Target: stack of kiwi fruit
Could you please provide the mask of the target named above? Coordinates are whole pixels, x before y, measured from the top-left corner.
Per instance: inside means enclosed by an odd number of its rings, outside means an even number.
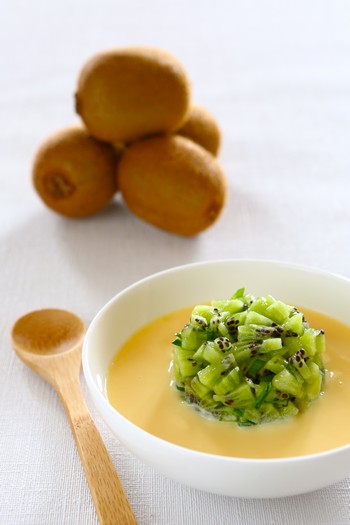
[[[129,47],[101,52],[87,60],[80,73],[75,94],[76,110],[81,120],[81,124],[62,129],[50,137],[39,147],[34,160],[33,181],[36,191],[49,208],[66,217],[79,218],[96,214],[110,203],[119,191],[127,207],[141,219],[165,231],[184,236],[197,235],[215,222],[225,204],[227,189],[226,177],[216,158],[220,147],[221,133],[215,118],[204,108],[192,104],[190,83],[184,68],[174,56],[162,50],[142,47]]]

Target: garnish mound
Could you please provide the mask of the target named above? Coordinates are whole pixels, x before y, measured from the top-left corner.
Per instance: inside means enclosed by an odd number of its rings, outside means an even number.
[[[325,331],[311,328],[298,309],[268,295],[256,298],[246,293],[242,287],[228,300],[212,301],[210,305],[196,305],[192,312],[189,323],[175,336],[173,356],[173,368],[176,386],[185,401],[196,406],[200,411],[219,420],[233,422],[241,426],[255,425],[297,415],[305,410],[320,395],[324,378],[324,369],[322,358],[325,348]]]

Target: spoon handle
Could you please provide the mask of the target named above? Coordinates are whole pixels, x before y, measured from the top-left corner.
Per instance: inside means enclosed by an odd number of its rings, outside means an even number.
[[[75,382],[69,386],[69,390],[57,388],[70,422],[71,427],[96,509],[97,514],[101,525],[138,525],[111,459],[89,412],[82,395],[79,384]]]

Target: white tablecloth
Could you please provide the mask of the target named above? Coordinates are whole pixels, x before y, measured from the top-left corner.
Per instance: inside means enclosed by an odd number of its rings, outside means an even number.
[[[84,525],[98,522],[64,411],[53,390],[19,361],[11,349],[10,330],[17,317],[33,309],[54,306],[75,311],[88,324],[101,306],[113,295],[140,278],[169,267],[190,262],[222,258],[253,258],[274,259],[313,266],[350,277],[350,147],[350,4],[345,0],[245,1],[78,0],[42,1],[2,0],[0,20],[0,231],[1,387],[0,394],[0,525]],[[176,55],[188,71],[193,87],[193,101],[207,107],[217,118],[224,134],[220,160],[230,182],[228,203],[218,223],[196,238],[182,238],[157,230],[131,215],[119,198],[102,214],[87,220],[66,220],[46,209],[32,188],[30,176],[33,156],[40,142],[57,130],[77,120],[73,106],[73,93],[82,63],[98,50],[131,44],[159,46]],[[82,385],[90,408],[120,476],[140,525],[227,525],[232,524],[341,525],[350,524],[350,479],[308,495],[274,500],[242,500],[203,493],[175,483],[140,462],[118,443],[92,406],[83,379]]]

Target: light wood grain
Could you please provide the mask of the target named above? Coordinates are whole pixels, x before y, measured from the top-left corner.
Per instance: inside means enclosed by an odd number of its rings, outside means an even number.
[[[82,395],[80,384],[81,352],[82,343],[85,332],[85,326],[79,318],[62,310],[50,309],[33,312],[19,319],[14,326],[12,332],[12,341],[14,349],[23,362],[52,385],[60,397],[68,417],[98,516],[101,525],[133,525],[137,523],[127,498],[108,452],[92,419]]]

